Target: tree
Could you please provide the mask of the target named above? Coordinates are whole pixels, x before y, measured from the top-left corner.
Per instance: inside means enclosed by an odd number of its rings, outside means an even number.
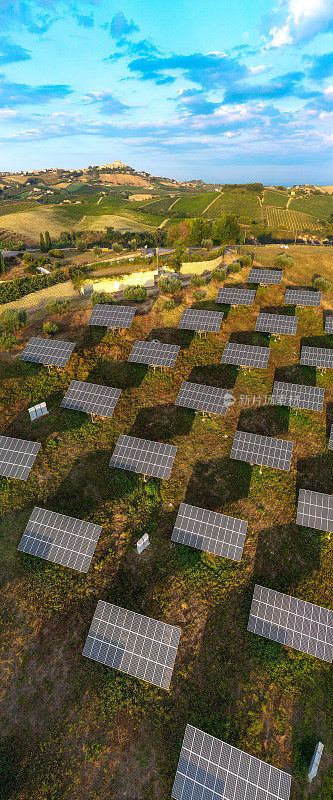
[[[176,242],[175,247],[175,251],[174,255],[173,260],[175,271],[180,271],[183,261],[184,256],[186,249],[185,245],[182,239],[181,238]]]
[[[201,244],[202,247],[207,250],[211,250],[213,246],[213,242],[212,239],[208,238],[206,239],[202,239]]]
[[[284,253],[279,253],[274,260],[274,265],[283,269],[289,269],[295,266],[292,257]]]
[[[94,254],[96,257],[100,257],[102,254],[102,250],[99,246],[95,246],[93,249]]]
[[[1,314],[0,319],[0,325],[3,330],[7,332],[11,332],[18,329],[25,324],[27,317],[26,312],[22,310],[8,309]]]
[[[119,254],[120,253],[124,250],[123,249],[122,245],[116,242],[112,245],[112,249],[114,252]]]
[[[181,281],[176,278],[162,278],[158,284],[160,291],[165,294],[174,294],[179,292],[182,287]]]
[[[40,236],[40,248],[41,252],[46,252],[46,246],[43,234],[41,231]]]
[[[190,233],[189,238],[190,244],[195,245],[200,245],[203,239],[208,238],[211,232],[211,224],[209,221],[198,218],[194,218],[190,224]]]
[[[45,234],[45,247],[47,252],[52,248],[52,244],[50,235],[48,231],[46,231]]]
[[[56,334],[59,330],[58,326],[56,324],[49,321],[49,322],[44,323],[43,328],[43,332],[49,335],[51,335]]]
[[[314,276],[312,279],[312,285],[314,289],[323,293],[327,293],[331,287],[331,285],[329,281],[325,278],[319,275],[318,276]]]
[[[1,251],[0,252],[0,275],[4,274],[6,269],[5,264],[5,260]]]
[[[144,286],[136,285],[138,286],[131,286],[127,287],[124,291],[124,298],[127,300],[138,303],[146,300],[148,295],[147,290]]]

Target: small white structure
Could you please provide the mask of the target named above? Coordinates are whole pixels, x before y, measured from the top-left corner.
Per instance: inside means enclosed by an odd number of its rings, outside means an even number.
[[[47,274],[45,275],[51,274],[51,271],[41,266],[38,266],[37,269],[41,274]]]
[[[138,540],[137,545],[137,551],[139,555],[144,550],[150,545],[149,537],[147,533],[146,533]]]
[[[309,782],[311,782],[317,773],[320,762],[324,747],[324,743],[318,742],[315,748],[314,754],[312,758],[311,763],[309,768],[308,777]]]
[[[41,403],[29,408],[29,412],[31,421],[33,421],[36,419],[49,413],[45,402]]]

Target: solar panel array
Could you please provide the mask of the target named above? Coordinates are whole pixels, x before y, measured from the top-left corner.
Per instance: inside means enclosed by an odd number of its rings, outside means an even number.
[[[16,478],[22,480],[26,480],[37,456],[42,443],[35,442],[4,436],[0,436],[0,474],[6,477]]]
[[[293,442],[286,440],[278,439],[252,433],[236,431],[231,452],[231,458],[247,462],[251,464],[256,464],[273,468],[289,471],[290,467],[293,448]]]
[[[180,348],[178,345],[165,344],[154,340],[152,341],[136,341],[129,356],[129,362],[150,364],[155,366],[174,367]]]
[[[331,495],[310,490],[300,489],[299,494],[297,513],[297,524],[307,527],[330,532],[333,532],[333,495]]]
[[[293,648],[331,663],[333,654],[333,611],[256,584],[254,591],[248,625],[248,630],[259,635]]]
[[[333,348],[324,348],[303,346],[301,349],[300,364],[310,366],[316,367],[320,369],[333,369]]]
[[[130,328],[136,311],[136,307],[126,306],[115,306],[108,304],[96,304],[94,307],[88,323],[90,325],[96,325],[109,328]]]
[[[169,689],[180,637],[181,629],[150,618],[109,603],[99,601],[96,610],[83,651],[83,655],[104,664],[163,688]]]
[[[255,330],[269,333],[295,335],[297,330],[298,321],[298,317],[292,316],[261,312],[258,315]]]
[[[300,289],[286,288],[285,292],[284,301],[282,301],[286,304],[290,304],[302,306],[307,306],[320,307],[322,295],[322,293],[317,291],[312,290]]]
[[[228,363],[241,366],[265,369],[267,368],[268,361],[270,352],[270,348],[266,347],[235,343],[228,342],[225,346],[222,358],[221,363]]]
[[[325,332],[328,333],[333,333],[333,315],[327,315],[325,319]]]
[[[58,564],[86,573],[89,568],[102,528],[102,526],[37,507],[35,507],[32,513],[18,548],[22,552],[39,557]]]
[[[273,390],[271,398],[271,403],[279,405],[285,405],[294,408],[319,411],[323,411],[325,388],[301,385],[275,381],[273,386]]]
[[[282,277],[282,270],[265,269],[251,268],[247,281],[250,282],[266,284],[280,284]]]
[[[180,329],[196,330],[197,331],[209,331],[218,333],[220,330],[223,318],[223,313],[219,312],[204,310],[184,309],[178,327]]]
[[[110,461],[110,466],[124,469],[142,474],[164,479],[169,478],[177,450],[177,447],[168,444],[156,442],[136,437],[125,435],[120,435],[118,439]]]
[[[224,416],[227,412],[234,399],[232,392],[217,387],[198,384],[184,381],[174,404],[203,412],[215,414]]]
[[[256,290],[233,286],[225,286],[219,289],[217,297],[216,302],[220,303],[224,303],[232,305],[247,305],[252,306],[256,295]]]
[[[70,385],[61,403],[61,407],[63,407],[105,417],[111,417],[117,402],[121,394],[121,390],[114,388],[96,384],[73,380]]]
[[[289,800],[290,795],[291,779],[290,775],[247,753],[190,725],[187,725],[183,741],[171,797],[177,800]]]
[[[44,339],[37,337],[31,337],[23,352],[20,356],[20,360],[33,362],[53,366],[65,366],[71,355],[75,347],[75,343],[59,340]]]
[[[181,502],[172,535],[172,541],[187,545],[210,553],[237,561],[241,561],[248,523],[243,520],[187,504]]]
[[[329,440],[328,449],[329,449],[333,450],[333,426],[332,424],[330,431],[330,436]]]

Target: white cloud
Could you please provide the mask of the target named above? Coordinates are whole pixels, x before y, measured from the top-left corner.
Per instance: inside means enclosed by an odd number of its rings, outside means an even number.
[[[254,75],[254,74],[258,74],[265,71],[266,70],[266,66],[262,64],[262,65],[253,66],[249,66],[249,72]]]
[[[333,0],[285,0],[285,4],[287,15],[286,21],[280,27],[274,26],[269,32],[271,38],[268,47],[278,47],[307,40],[314,38],[317,34],[333,30]]]

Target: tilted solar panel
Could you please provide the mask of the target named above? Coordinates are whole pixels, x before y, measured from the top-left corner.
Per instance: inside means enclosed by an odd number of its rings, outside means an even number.
[[[333,495],[318,492],[310,490],[300,489],[299,494],[297,513],[297,524],[307,527],[330,532],[333,532]]]
[[[241,561],[248,523],[246,521],[187,504],[181,502],[172,535],[172,541],[187,545],[210,553],[237,561]]]
[[[22,480],[26,480],[37,456],[42,443],[24,440],[5,436],[0,436],[0,474],[6,477],[16,478]]]
[[[104,417],[111,417],[117,402],[121,394],[122,390],[96,384],[73,380],[70,385],[61,403],[61,407],[77,410]]]
[[[184,737],[172,792],[173,800],[289,800],[290,795],[291,779],[290,775],[243,751],[192,726],[187,725]]]
[[[333,315],[327,315],[325,319],[325,332],[328,333],[333,333]]]
[[[142,474],[164,479],[169,478],[177,450],[175,446],[126,435],[120,435],[118,439],[110,461],[110,466],[124,469]]]
[[[98,662],[163,688],[169,689],[181,633],[181,629],[103,601],[99,601],[96,610],[83,651],[83,655]]]
[[[190,309],[184,309],[178,327],[180,329],[195,330],[200,332],[209,331],[218,333],[220,330],[223,318],[223,313],[214,311]]]
[[[221,363],[228,363],[248,367],[264,369],[267,368],[268,361],[270,352],[270,348],[266,347],[234,343],[229,342],[225,346]]]
[[[219,289],[216,301],[218,303],[223,303],[233,305],[247,305],[252,306],[256,295],[256,290],[253,290],[245,288],[240,288],[233,286],[225,286]]]
[[[333,348],[325,348],[302,346],[301,351],[300,364],[310,366],[316,367],[320,369],[333,369]]]
[[[156,366],[174,367],[180,348],[178,345],[165,344],[154,340],[149,342],[145,341],[136,341],[133,347],[128,360],[129,362],[150,364]]]
[[[174,404],[207,413],[216,414],[224,416],[227,412],[234,399],[232,392],[227,390],[212,386],[207,386],[184,381]]]
[[[37,507],[33,511],[18,547],[19,551],[86,573],[89,568],[102,528],[102,526],[91,523],[68,516]]]
[[[239,460],[250,463],[288,471],[290,470],[291,460],[293,448],[293,442],[286,440],[273,438],[252,433],[243,432],[236,430],[230,457]]]
[[[286,288],[285,292],[284,301],[282,301],[286,304],[290,304],[302,306],[307,306],[320,307],[322,295],[322,293],[314,290],[298,289]]]
[[[297,330],[298,321],[298,317],[294,316],[276,314],[270,313],[260,312],[257,319],[255,330],[269,333],[295,335]]]
[[[323,411],[325,388],[301,385],[275,381],[273,386],[273,390],[271,398],[271,403],[278,405],[285,405],[294,408],[319,411]]]
[[[254,591],[247,630],[252,632],[331,663],[333,654],[333,611],[256,584]]]
[[[109,328],[130,328],[136,311],[136,307],[126,306],[115,306],[108,304],[96,304],[93,309],[92,313],[88,322],[89,325],[96,325]]]
[[[33,362],[53,366],[65,366],[71,355],[76,345],[72,342],[58,340],[44,339],[37,337],[31,337],[23,352],[20,356],[20,360]]]
[[[247,281],[249,282],[267,284],[280,284],[282,277],[282,270],[263,269],[257,268],[251,268]]]

